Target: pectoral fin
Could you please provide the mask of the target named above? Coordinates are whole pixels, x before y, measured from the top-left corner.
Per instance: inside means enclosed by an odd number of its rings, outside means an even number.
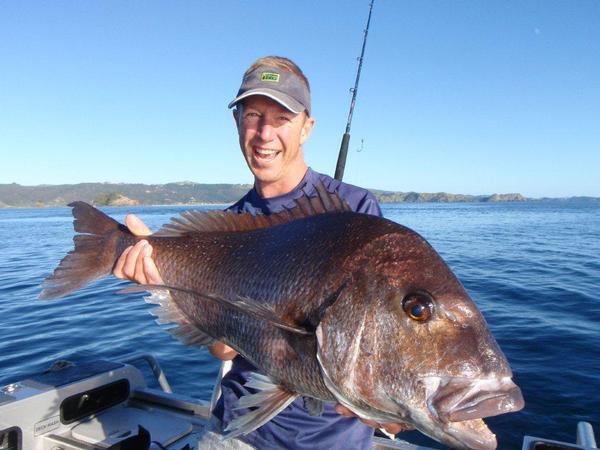
[[[209,301],[227,305],[256,319],[266,321],[279,328],[304,336],[311,335],[314,333],[301,327],[284,322],[269,306],[261,303],[251,298],[238,296],[237,298],[232,299],[221,297],[208,293],[203,293],[183,288],[165,285],[138,285],[118,291],[122,294],[148,291],[151,292],[168,290],[181,292],[191,296],[200,301]]]
[[[250,432],[260,427],[277,415],[299,396],[298,394],[273,383],[271,379],[264,375],[253,373],[245,386],[259,390],[256,394],[246,395],[240,398],[237,409],[257,407],[256,408],[230,422],[224,431],[224,439],[230,439]]]

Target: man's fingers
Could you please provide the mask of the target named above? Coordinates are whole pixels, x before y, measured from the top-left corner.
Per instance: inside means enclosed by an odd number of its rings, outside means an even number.
[[[221,360],[226,361],[233,360],[238,353],[232,348],[221,342],[216,342],[208,347],[209,352],[215,357]]]
[[[126,278],[139,282],[135,277],[136,273],[136,268],[137,264],[142,262],[140,255],[141,252],[146,245],[149,245],[147,241],[141,240],[133,246],[133,247],[129,252],[126,258],[123,268],[123,273]],[[142,280],[145,281],[145,275]]]
[[[396,435],[397,434],[404,431],[414,430],[416,428],[415,427],[406,423],[391,423],[389,424],[384,424],[383,427],[388,433]]]
[[[128,228],[134,235],[139,236],[147,236],[152,234],[152,231],[145,225],[143,221],[133,214],[130,214],[125,217],[125,223]]]
[[[367,419],[363,419],[361,418],[360,420],[367,425],[374,428],[380,428],[383,426],[377,422],[373,420]]]
[[[165,284],[155,264],[154,260],[150,257],[145,257],[143,262],[144,268],[144,272],[149,284],[161,285]]]
[[[118,278],[131,280],[140,284],[164,284],[161,276],[152,257],[153,248],[146,240],[141,240],[134,246],[127,247],[117,261],[113,270],[113,275]]]
[[[148,245],[145,249],[143,255],[143,259],[142,263],[144,274],[146,278],[148,284],[164,284],[159,272],[154,261],[151,256],[153,251],[152,246]]]
[[[146,284],[148,280],[143,267],[143,257],[139,255],[144,248],[149,246],[148,241],[142,240],[137,243],[133,246],[128,247],[121,255],[118,259],[113,269],[113,275],[118,278],[123,279],[127,279],[141,283]],[[132,233],[137,236],[147,236],[152,234],[151,230],[135,215],[130,214],[125,217],[125,224]]]
[[[118,278],[123,279],[127,278],[126,277],[123,272],[123,267],[127,258],[127,256],[133,247],[134,246],[128,246],[123,252],[117,261],[113,270],[113,275]]]
[[[396,434],[403,431],[413,430],[415,428],[413,426],[405,423],[395,423],[381,424],[373,420],[360,418],[363,423],[374,428],[384,428],[387,432],[395,435]],[[358,417],[351,410],[341,404],[337,404],[335,407],[336,411],[341,415],[347,417]]]
[[[145,256],[150,252],[151,246],[147,244],[141,247],[141,249],[137,258],[135,262],[134,271],[134,279],[137,283],[142,284],[148,284],[147,278],[145,274]]]
[[[153,250],[147,240],[140,240],[133,246],[126,249],[121,255],[117,261],[113,270],[113,275],[118,278],[131,280],[140,284],[163,284],[163,281],[151,256]],[[125,224],[131,232],[137,236],[147,236],[152,234],[151,230],[135,215],[130,214],[125,217]]]
[[[343,416],[348,417],[356,417],[356,416],[351,410],[344,406],[340,404],[336,404],[335,408],[338,413]]]

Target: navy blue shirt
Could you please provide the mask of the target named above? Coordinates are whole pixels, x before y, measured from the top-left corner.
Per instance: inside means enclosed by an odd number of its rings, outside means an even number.
[[[239,438],[259,449],[321,449],[325,450],[342,449],[347,450],[372,448],[373,428],[367,426],[355,418],[347,418],[337,413],[333,404],[326,404],[322,416],[310,416],[304,405],[303,397],[299,397],[269,422],[248,434]],[[305,196],[316,196],[316,185],[322,183],[329,192],[337,192],[340,197],[347,202],[353,211],[381,216],[381,210],[374,196],[367,190],[335,180],[328,176],[316,172],[309,168],[300,184],[286,195],[263,199],[254,188],[228,209],[239,213],[264,214],[278,213],[285,207],[293,207],[295,199]],[[222,380],[222,395],[213,413],[223,422],[224,427],[235,418],[246,413],[246,409],[235,409],[239,398],[251,392],[244,386],[252,372],[258,372],[257,368],[238,355],[233,361],[232,369]]]

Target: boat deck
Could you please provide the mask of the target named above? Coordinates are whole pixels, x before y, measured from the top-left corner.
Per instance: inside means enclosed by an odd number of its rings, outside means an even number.
[[[157,362],[151,355],[135,355],[123,362],[101,361],[78,365],[66,362],[56,363],[46,372],[0,388],[0,450],[99,450],[104,449],[169,450],[206,450],[207,446],[198,443],[209,430],[211,402],[173,393],[165,376]],[[577,445],[525,436],[522,450],[596,450],[594,434],[589,424],[581,422],[577,432]],[[374,437],[373,450],[434,450],[401,440]],[[131,363],[146,361],[162,389],[150,388],[141,370]],[[221,441],[212,448],[222,448]]]

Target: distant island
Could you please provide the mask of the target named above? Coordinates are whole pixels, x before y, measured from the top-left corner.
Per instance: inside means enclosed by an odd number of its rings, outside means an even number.
[[[235,202],[245,194],[252,186],[248,184],[204,184],[192,182],[176,182],[165,184],[94,183],[55,185],[24,186],[16,183],[0,184],[0,207],[55,207],[64,206],[73,201],[80,200],[100,206],[165,205],[210,204],[227,204]],[[518,202],[534,200],[517,193],[482,195],[471,195],[440,193],[397,192],[377,190],[371,190],[381,203],[418,203],[433,202],[438,203],[465,202]],[[584,199],[594,199],[589,196]]]
[[[88,183],[57,185],[24,186],[15,183],[9,184],[0,184],[0,207],[51,207],[64,206],[71,202],[78,200],[101,206],[161,205],[196,204],[213,204],[232,203],[245,194],[253,186],[242,184],[202,184],[190,182],[177,182],[165,184],[96,183]]]

